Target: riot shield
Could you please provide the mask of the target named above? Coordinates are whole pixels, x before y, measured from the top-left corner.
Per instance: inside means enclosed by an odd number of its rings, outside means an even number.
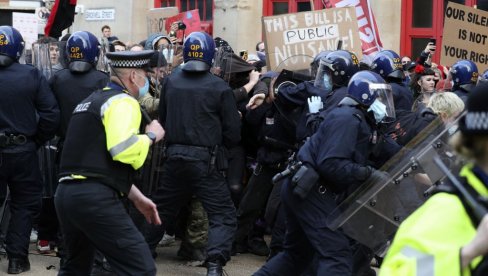
[[[301,82],[313,80],[314,76],[311,76],[311,72],[310,69],[299,70],[297,71],[288,70],[288,66],[295,64],[299,61],[304,61],[311,64],[313,61],[313,57],[306,55],[296,55],[287,58],[280,63],[277,67],[272,70],[275,72],[279,72],[280,74],[274,83],[273,89],[276,95],[278,93],[280,88],[284,85],[296,85]]]
[[[58,181],[58,155],[58,151],[57,147],[59,139],[60,138],[56,137],[51,140],[47,142],[39,148],[38,152],[38,156],[41,174],[41,178],[43,186],[43,198],[50,198],[54,196],[57,187]]]
[[[313,61],[313,57],[306,55],[296,55],[288,58],[281,62],[273,71],[280,73],[276,79],[273,84],[273,89],[274,95],[278,95],[281,88],[288,86],[295,86],[302,82],[307,81],[313,80],[314,76],[311,76],[311,72],[310,69],[295,71],[288,70],[287,66],[295,63],[300,60],[306,60],[306,62],[311,64]],[[296,127],[300,118],[302,118],[302,114],[305,110],[301,107],[298,107],[291,111],[286,111],[276,102],[273,103],[283,117],[291,126]]]
[[[439,168],[434,164],[434,157],[439,157],[450,166],[451,171],[456,175],[459,171],[462,164],[457,164],[453,150],[448,143],[450,136],[447,128],[438,117],[383,166],[380,170],[387,173],[380,177],[370,178],[359,188],[342,202],[328,218],[328,226],[334,230],[341,228],[347,235],[373,250],[376,254],[381,255],[394,235],[401,222],[414,211],[426,200],[433,188],[441,182],[445,176]]]
[[[108,61],[106,57],[106,53],[110,52],[110,44],[107,38],[106,37],[102,37],[100,41],[100,51],[98,61],[96,67],[96,69],[104,72],[110,72],[110,67]]]
[[[57,71],[63,68],[62,64],[60,62],[60,50],[62,46],[59,42],[41,43],[36,42],[32,46],[32,61],[34,66],[48,79]]]
[[[183,47],[180,45],[172,44],[169,44],[165,45],[161,45],[158,49],[163,55],[165,59],[167,62],[167,67],[165,73],[164,71],[165,76],[170,74],[174,68],[178,67],[179,65],[183,63]]]
[[[173,64],[174,54],[177,48],[170,45],[165,45],[153,54],[150,61],[150,65],[152,72],[148,73],[150,80],[150,89],[148,94],[138,100],[144,110],[147,111],[151,119],[157,119],[162,79],[169,74],[169,60],[171,60],[171,64]],[[151,147],[148,153],[148,157],[143,166],[138,172],[136,180],[136,185],[145,196],[149,196],[157,189],[162,170],[164,149],[163,142],[158,142]]]

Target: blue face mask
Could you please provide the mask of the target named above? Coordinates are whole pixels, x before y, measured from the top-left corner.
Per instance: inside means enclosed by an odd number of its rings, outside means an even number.
[[[144,86],[139,88],[139,98],[141,98],[147,94],[149,90],[149,82],[147,77],[145,77],[145,82]]]

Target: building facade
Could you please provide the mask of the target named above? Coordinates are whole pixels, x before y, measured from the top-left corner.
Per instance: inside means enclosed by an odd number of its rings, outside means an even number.
[[[198,9],[202,24],[202,29],[213,35],[221,37],[228,41],[236,50],[247,50],[253,53],[257,42],[263,40],[261,17],[280,14],[323,9],[328,0],[103,0],[77,0],[76,19],[70,31],[83,30],[90,31],[101,37],[101,28],[104,24],[111,26],[113,35],[126,42],[139,42],[148,36],[146,15],[147,9],[174,6],[178,7],[180,11]],[[369,0],[376,20],[381,40],[385,49],[391,49],[398,52],[402,55],[416,56],[423,49],[430,38],[436,38],[440,46],[442,42],[444,12],[448,0]],[[35,8],[43,4],[43,0],[0,0],[0,24],[8,24],[12,11],[19,12],[34,12]],[[488,11],[488,0],[452,0],[450,1]],[[342,0],[355,5],[362,0]],[[107,14],[107,17],[94,18],[92,14]],[[439,61],[440,55],[434,55],[434,61]]]

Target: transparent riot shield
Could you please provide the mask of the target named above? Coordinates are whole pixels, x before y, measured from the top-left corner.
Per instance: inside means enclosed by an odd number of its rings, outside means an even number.
[[[434,157],[438,157],[448,164],[453,174],[458,174],[462,164],[457,164],[453,149],[447,144],[450,137],[448,129],[438,118],[431,123],[398,153],[385,164],[380,170],[386,173],[382,176],[370,179],[347,198],[336,208],[330,216],[327,223],[330,228],[335,230],[341,228],[347,235],[373,250],[376,254],[381,255],[394,235],[401,222],[422,204],[432,192],[434,187],[440,183],[445,176],[439,168],[434,164]]]
[[[60,47],[62,47],[59,42],[41,43],[36,42],[32,46],[32,64],[48,79],[57,71],[64,68],[60,62]]]
[[[106,57],[106,53],[110,52],[110,44],[107,38],[103,37],[100,40],[100,52],[97,64],[96,66],[97,70],[98,70],[109,73],[110,71],[110,67],[108,61]]]
[[[183,63],[183,47],[180,45],[172,44],[169,44],[165,45],[161,45],[158,49],[163,55],[165,59],[167,62],[167,66],[164,73],[164,76],[171,74],[172,70],[177,67]]]
[[[211,72],[221,78],[224,78],[225,74],[225,68],[227,68],[227,64],[232,61],[231,60],[233,51],[231,47],[229,46],[222,46],[217,48],[215,53],[213,65]]]
[[[169,74],[168,70],[169,64],[165,56],[165,55],[173,61],[173,57],[174,49],[170,47],[164,47],[157,51],[155,51],[150,61],[150,66],[151,70],[148,74],[150,85],[149,92],[143,97],[138,100],[144,112],[150,117],[146,119],[145,123],[149,123],[148,121],[153,120],[158,118],[158,114],[161,86],[163,79]],[[142,168],[138,172],[136,180],[136,184],[143,194],[149,196],[157,189],[162,170],[164,149],[163,148],[163,142],[159,142],[151,147],[146,160]]]

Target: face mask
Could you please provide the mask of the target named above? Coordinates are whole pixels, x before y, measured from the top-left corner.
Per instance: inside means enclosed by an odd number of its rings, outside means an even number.
[[[326,74],[324,74],[323,78],[324,90],[326,90],[328,92],[332,91],[332,81],[330,75]]]
[[[145,83],[143,87],[139,87],[139,98],[141,98],[147,94],[149,90],[149,82],[146,76],[145,79]]]
[[[372,111],[374,115],[377,124],[378,123],[379,123],[383,120],[387,113],[386,109],[386,105],[384,105],[381,101],[377,100],[375,100],[371,105],[368,111]]]

